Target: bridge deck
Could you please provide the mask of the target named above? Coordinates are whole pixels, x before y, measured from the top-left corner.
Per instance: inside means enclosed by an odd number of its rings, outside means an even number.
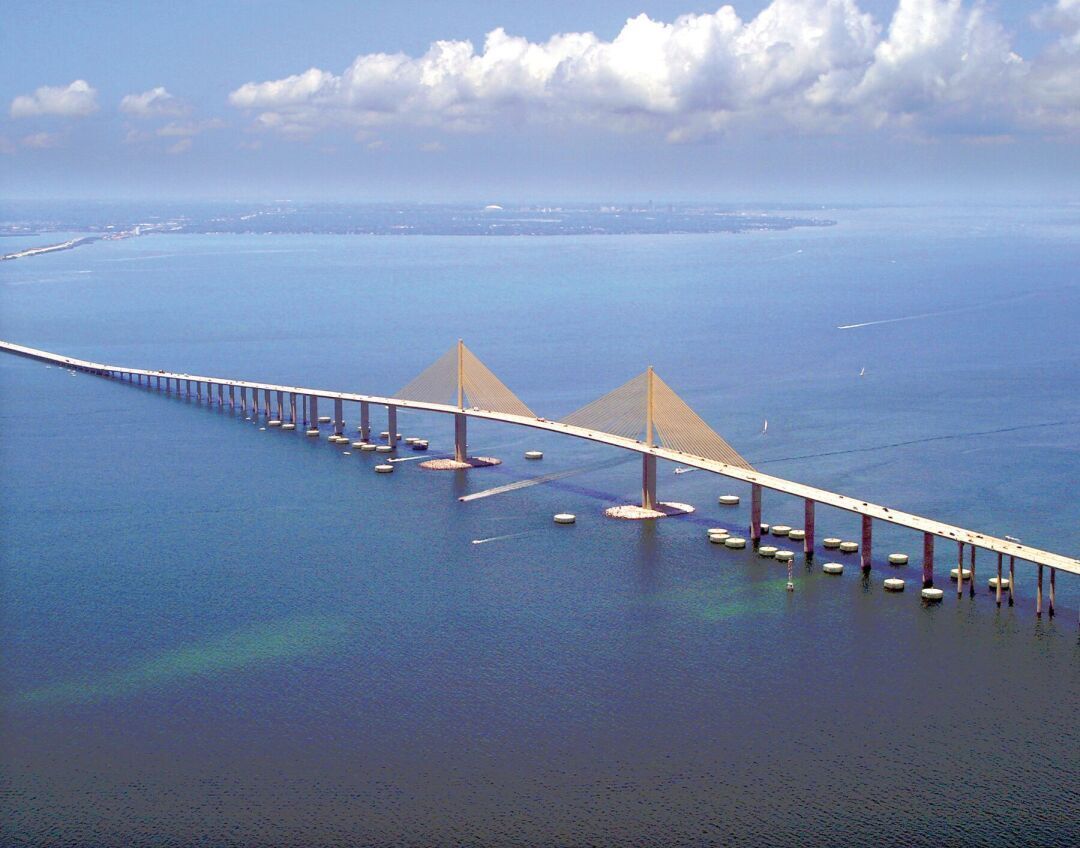
[[[548,420],[466,408],[463,413],[472,418],[498,421],[572,436],[661,458],[790,495],[940,537],[1080,575],[1080,560],[934,520],[781,478],[661,447],[649,447],[640,441]],[[0,341],[1,350],[64,366],[90,370],[197,381],[244,388],[285,392],[353,402],[363,402],[428,412],[455,414],[463,411],[452,405],[405,400],[396,398],[198,375],[126,367],[92,362],[6,342]]]

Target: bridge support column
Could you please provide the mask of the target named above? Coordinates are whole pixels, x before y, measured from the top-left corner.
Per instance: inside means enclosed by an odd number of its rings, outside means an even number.
[[[271,417],[271,393],[269,389],[263,389],[264,416],[268,419]]]
[[[217,387],[218,403],[219,407],[224,406],[224,385],[219,383]]]
[[[454,414],[455,422],[455,460],[459,462],[466,462],[467,450],[467,433],[466,416],[459,412]]]
[[[928,532],[924,532],[923,545],[923,561],[922,588],[929,588],[933,587],[934,573],[934,535]]]
[[[1053,618],[1055,613],[1056,589],[1056,569],[1050,566],[1050,584],[1049,599],[1048,614],[1050,618]]]
[[[397,444],[397,407],[389,404],[387,407],[387,444],[393,446]]]
[[[758,483],[753,483],[751,493],[751,514],[750,531],[751,541],[754,548],[758,546],[761,536],[762,487]]]
[[[310,398],[307,396],[301,396],[301,405],[302,425],[306,430],[309,425],[309,410]]]
[[[283,419],[284,409],[284,392],[280,390],[276,392],[276,418],[279,422]]]
[[[260,407],[259,388],[252,388],[252,407],[251,411],[253,420],[257,420],[260,413]]]
[[[804,499],[804,531],[803,550],[805,558],[809,561],[813,559],[815,544],[815,502],[811,499]]]
[[[1036,606],[1036,611],[1037,617],[1041,617],[1042,612],[1043,594],[1043,565],[1038,563],[1037,570],[1037,583]]]
[[[964,562],[963,557],[964,545],[962,542],[958,542],[957,579],[957,597],[959,600],[962,596],[964,577],[963,573],[964,569]]]
[[[976,581],[976,549],[974,545],[970,546],[970,564],[971,576],[969,584],[969,597],[974,597]]]
[[[642,454],[642,507],[646,509],[656,509],[656,457],[652,454]]]
[[[230,410],[235,409],[235,386],[230,384],[229,389],[229,404]]]
[[[313,395],[314,396],[309,396],[310,420],[310,427],[314,428],[318,428],[318,397]]]
[[[997,556],[997,570],[996,574],[997,578],[997,583],[995,589],[995,596],[996,606],[1000,608],[1001,603],[1002,585],[1001,587],[1002,577],[1003,554],[999,552]]]
[[[295,391],[290,394],[290,423],[295,425],[297,422],[297,397]]]
[[[337,435],[342,435],[344,429],[343,410],[343,399],[337,398],[334,403],[335,407],[334,418],[334,433]]]
[[[201,403],[202,399],[202,389],[203,385],[202,381],[196,381],[196,400]]]
[[[1009,589],[1008,606],[1011,607],[1014,605],[1015,569],[1015,556],[1010,556],[1009,573]]]
[[[861,563],[862,571],[868,574],[872,566],[872,518],[868,515],[862,515],[862,522]]]
[[[248,394],[247,387],[240,387],[241,412],[246,415],[248,403],[247,405]]]
[[[360,401],[360,418],[359,433],[361,441],[370,441],[371,432],[370,421],[370,408],[369,403],[365,401]]]

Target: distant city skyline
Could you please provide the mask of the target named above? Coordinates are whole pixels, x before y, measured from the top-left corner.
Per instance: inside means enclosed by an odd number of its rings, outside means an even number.
[[[352,201],[607,199],[905,202],[925,200],[1080,200],[1080,0],[987,3],[956,0],[751,0],[731,5],[607,0],[535,8],[494,3],[189,3],[179,7],[15,2],[6,3],[0,49],[0,196],[29,198],[282,197]]]

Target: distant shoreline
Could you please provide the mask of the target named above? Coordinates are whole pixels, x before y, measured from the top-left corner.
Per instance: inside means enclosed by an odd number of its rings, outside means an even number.
[[[97,210],[85,209],[63,215],[12,217],[0,229],[0,236],[45,237],[84,233],[80,238],[3,254],[0,260],[27,258],[70,249],[97,241],[114,241],[155,233],[206,235],[307,235],[528,237],[654,235],[697,235],[775,231],[836,226],[837,220],[805,214],[748,210],[719,206],[692,206],[671,204],[586,207],[578,206],[473,207],[441,206],[412,206],[402,207],[281,204],[259,207],[250,206],[219,208]]]

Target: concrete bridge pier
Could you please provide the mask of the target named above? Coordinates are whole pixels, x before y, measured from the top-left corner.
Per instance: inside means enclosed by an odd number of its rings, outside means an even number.
[[[970,548],[970,569],[971,573],[969,585],[969,597],[974,597],[976,581],[976,549],[973,544]]]
[[[957,578],[957,599],[959,600],[962,596],[964,577],[963,573],[964,569],[964,562],[963,558],[964,546],[964,542],[958,542]]]
[[[318,397],[312,394],[309,399],[310,420],[308,424],[311,428],[318,428]]]
[[[240,390],[241,412],[246,416],[247,411],[248,407],[248,394],[247,387],[241,387]]]
[[[861,567],[864,574],[870,572],[872,565],[872,518],[868,515],[862,515],[862,522],[861,561]]]
[[[295,425],[297,422],[297,396],[295,392],[291,392],[290,395],[290,423]]]
[[[397,407],[392,405],[387,405],[387,444],[391,446],[395,446],[397,442]]]
[[[280,390],[276,392],[276,418],[279,422],[282,421],[284,412],[284,392]]]
[[[1010,556],[1009,573],[1009,589],[1008,606],[1011,607],[1014,605],[1015,565],[1015,556]]]
[[[929,532],[924,532],[923,545],[923,561],[922,588],[933,588],[934,574],[934,535]]]
[[[646,509],[655,510],[657,501],[656,494],[656,455],[646,453],[642,455],[642,507]]]
[[[185,379],[185,389],[184,396],[189,399],[191,395],[191,383],[190,379]]]
[[[803,550],[805,558],[808,562],[813,560],[815,541],[815,502],[808,498],[804,500],[804,530],[805,534],[803,542]]]
[[[751,492],[751,511],[750,534],[753,547],[757,548],[760,542],[761,532],[762,486],[753,482]]]
[[[1050,578],[1049,582],[1050,586],[1049,597],[1048,615],[1052,619],[1055,613],[1056,589],[1056,569],[1050,566]]]
[[[370,417],[370,407],[369,403],[365,401],[360,401],[360,417],[359,432],[360,440],[366,442],[370,441],[371,434]]]
[[[1001,587],[1002,578],[1003,554],[999,552],[997,556],[997,569],[996,573],[997,581],[995,589],[995,597],[996,605],[999,609],[1001,605],[1002,585]]]
[[[200,404],[202,401],[202,389],[203,385],[201,381],[196,381],[196,401]]]
[[[1041,618],[1043,601],[1043,565],[1038,563],[1037,570],[1037,582],[1036,605],[1036,615]]]
[[[263,389],[264,416],[268,419],[271,417],[271,391],[268,389]]]
[[[344,429],[343,406],[343,400],[337,397],[334,402],[334,434],[339,436],[343,434]]]
[[[455,422],[455,435],[454,439],[455,451],[455,460],[459,462],[465,462],[467,457],[467,435],[466,416],[459,412],[454,414]]]
[[[252,402],[251,413],[253,420],[257,420],[260,413],[260,407],[259,390],[256,388],[252,388]]]
[[[224,385],[219,383],[217,387],[217,399],[219,407],[224,407]],[[230,385],[230,390],[232,388]]]
[[[230,410],[235,410],[235,386],[230,384],[229,389],[229,406]]]

